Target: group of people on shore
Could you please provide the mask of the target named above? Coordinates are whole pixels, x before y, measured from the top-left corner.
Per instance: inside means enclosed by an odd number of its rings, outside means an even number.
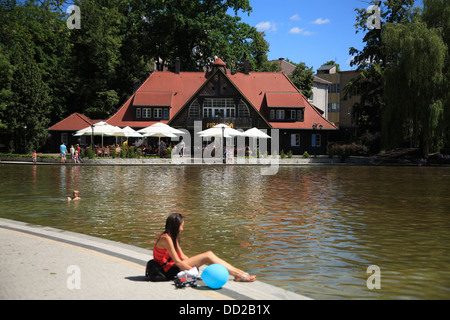
[[[144,141],[136,139],[133,144],[129,144],[127,140],[124,141],[122,145],[116,144],[103,146],[99,145],[94,145],[93,148],[94,155],[98,157],[111,157],[114,153],[117,157],[124,149],[128,158],[131,148],[137,154],[144,156],[156,155],[165,156],[169,148],[173,147],[167,144],[163,139],[152,146],[145,139]],[[69,151],[71,159],[76,163],[82,163],[81,157],[84,152],[84,156],[88,156],[91,146],[87,144],[82,150],[81,145],[77,144],[75,145],[71,145]],[[60,153],[61,163],[65,163],[68,155],[68,148],[63,141],[60,146]],[[181,137],[180,143],[181,147],[179,151],[181,157],[184,153],[184,143]],[[34,152],[33,157],[33,161],[36,162],[36,156]]]
[[[78,143],[77,145],[76,143],[75,148],[72,144],[69,150],[72,160],[74,160],[75,163],[80,163],[81,161],[80,155],[81,153],[81,148]],[[60,151],[61,163],[65,163],[66,161],[67,147],[63,141],[62,144],[60,146]],[[34,156],[33,154],[33,158],[34,160]]]

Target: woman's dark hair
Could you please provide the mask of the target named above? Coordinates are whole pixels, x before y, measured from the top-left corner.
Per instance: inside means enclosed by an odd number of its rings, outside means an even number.
[[[171,238],[173,242],[176,252],[178,252],[178,244],[180,237],[180,233],[179,231],[180,227],[184,220],[184,216],[179,213],[173,213],[167,218],[165,226],[165,232],[163,233],[167,233]]]

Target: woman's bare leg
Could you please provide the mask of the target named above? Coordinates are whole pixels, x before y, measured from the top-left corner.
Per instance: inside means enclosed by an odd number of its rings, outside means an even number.
[[[205,264],[215,264],[215,263],[223,265],[234,278],[238,281],[242,281],[243,278],[246,281],[254,281],[257,276],[248,276],[247,273],[233,266],[222,259],[216,256],[212,251],[209,251],[204,253],[194,256],[184,261],[186,263],[192,266],[200,267]]]

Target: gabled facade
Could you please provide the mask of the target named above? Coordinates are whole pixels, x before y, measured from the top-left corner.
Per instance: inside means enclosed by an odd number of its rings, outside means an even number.
[[[113,116],[107,120],[109,124],[122,127],[129,126],[135,129],[143,128],[158,122],[164,122],[176,128],[188,129],[193,136],[194,122],[201,121],[203,130],[218,123],[226,123],[237,129],[245,130],[255,127],[268,130],[269,135],[271,129],[280,129],[280,151],[288,152],[290,150],[295,154],[301,154],[305,151],[316,153],[325,153],[329,134],[337,130],[336,126],[323,117],[319,111],[309,102],[283,72],[249,72],[247,67],[245,73],[231,73],[226,69],[226,65],[219,57],[207,72],[166,72],[155,71]]]

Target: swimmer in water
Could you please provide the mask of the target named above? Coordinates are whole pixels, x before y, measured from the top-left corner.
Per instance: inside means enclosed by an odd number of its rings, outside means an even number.
[[[73,192],[73,196],[71,197],[67,197],[67,201],[78,200],[82,199],[79,196],[79,192],[78,190],[74,190]]]

